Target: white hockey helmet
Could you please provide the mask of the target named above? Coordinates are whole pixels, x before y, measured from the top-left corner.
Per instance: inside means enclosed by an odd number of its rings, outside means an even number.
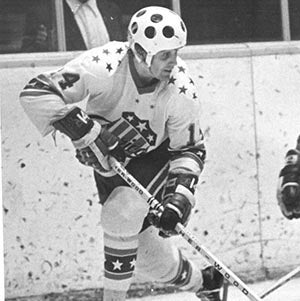
[[[134,14],[131,19],[128,28],[128,36],[129,46],[137,57],[136,49],[136,45],[141,46],[145,51],[147,55],[146,60],[147,65],[150,67],[152,58],[158,51],[167,50],[178,49],[186,45],[187,33],[186,27],[181,17],[171,10],[163,7],[155,6],[149,6],[141,9]]]

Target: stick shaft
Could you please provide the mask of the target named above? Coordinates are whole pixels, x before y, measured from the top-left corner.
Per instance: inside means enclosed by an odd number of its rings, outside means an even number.
[[[280,279],[273,285],[259,296],[262,298],[263,298],[270,294],[271,293],[275,290],[280,287],[291,279],[297,274],[300,272],[300,266],[295,269]]]
[[[178,233],[203,256],[231,283],[241,291],[245,295],[252,301],[261,301],[261,298],[257,295],[241,280],[219,260],[212,254],[203,246],[201,246],[197,240],[192,234],[188,232],[182,224],[178,223],[175,228]],[[163,208],[159,201],[154,198],[132,175],[127,172],[127,171],[115,158],[111,157],[110,162],[111,166],[115,171],[118,174],[135,190],[136,190],[139,195],[145,199],[151,208],[161,211],[163,210]]]
[[[184,226],[178,223],[176,226],[176,231],[196,250],[224,276],[226,280],[230,282],[233,286],[238,288],[243,294],[247,296],[250,300],[255,301],[261,300],[261,298],[256,294],[240,279],[228,268],[207,249],[202,245],[198,241],[190,232],[186,230]]]

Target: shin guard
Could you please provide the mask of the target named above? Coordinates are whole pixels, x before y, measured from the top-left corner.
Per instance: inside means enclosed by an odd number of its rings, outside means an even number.
[[[116,300],[120,301],[125,300],[126,293],[130,286],[135,268],[138,246],[138,234],[142,227],[144,219],[148,212],[148,206],[131,188],[122,186],[114,189],[103,206],[101,217],[101,221],[104,232],[104,252],[105,258],[104,271],[104,301],[109,301]]]

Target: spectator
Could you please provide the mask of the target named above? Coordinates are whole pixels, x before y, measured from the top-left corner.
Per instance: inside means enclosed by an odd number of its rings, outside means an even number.
[[[96,1],[99,9],[101,13],[108,32],[111,41],[115,40],[118,41],[126,41],[127,39],[127,28],[122,22],[123,18],[123,14],[120,8],[114,1],[108,0],[100,0]]]
[[[53,51],[51,45],[51,41],[52,33],[54,28],[52,24],[52,15],[49,11],[49,4],[47,4],[43,1],[30,1],[28,4],[28,12],[26,15],[25,30],[20,51],[23,52],[38,52]]]
[[[122,31],[121,18],[121,13],[117,5],[110,1],[104,0],[64,0],[63,4],[66,40],[66,50],[84,50],[96,47],[101,46],[111,40],[124,40],[125,36]],[[28,15],[25,32],[25,36],[23,40],[22,52],[27,52],[50,51],[52,50],[49,44],[49,37],[52,31],[51,23],[48,19],[45,23],[45,18],[49,14],[38,4]]]
[[[101,46],[110,40],[122,40],[120,18],[121,14],[116,5],[105,0],[64,0],[64,10],[66,33],[67,50],[83,50]]]

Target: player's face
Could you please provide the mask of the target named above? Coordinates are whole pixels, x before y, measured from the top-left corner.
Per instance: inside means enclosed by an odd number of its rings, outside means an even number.
[[[177,63],[177,54],[178,50],[165,50],[159,52],[155,55],[154,56],[152,60],[150,69],[155,78],[159,79],[160,80],[168,80],[170,77],[171,72],[173,68]]]

